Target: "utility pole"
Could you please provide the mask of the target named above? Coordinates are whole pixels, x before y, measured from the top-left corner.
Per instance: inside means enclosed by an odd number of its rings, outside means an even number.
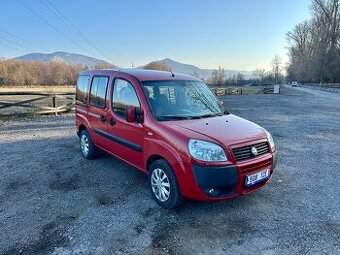
[[[278,66],[276,66],[275,75],[275,84],[278,84]]]

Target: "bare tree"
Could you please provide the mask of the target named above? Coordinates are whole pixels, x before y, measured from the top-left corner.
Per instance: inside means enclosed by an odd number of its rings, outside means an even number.
[[[107,63],[103,63],[101,64],[97,64],[90,69],[113,69],[118,67],[113,64]]]
[[[209,83],[212,85],[219,86],[221,86],[225,84],[225,69],[220,66],[219,67],[218,69],[213,71],[212,75],[208,82]]]
[[[253,73],[254,76],[256,80],[260,83],[261,83],[265,80],[264,79],[266,73],[265,69],[256,69]]]
[[[311,6],[312,16],[310,20],[298,24],[293,30],[288,32],[287,35],[290,62],[287,71],[289,79],[295,79],[310,82],[340,82],[340,0],[312,0]]]
[[[277,55],[275,55],[272,61],[272,70],[274,74],[275,78],[275,84],[278,84],[280,77],[282,73],[282,62],[281,58]]]
[[[236,76],[236,85],[237,85],[244,81],[245,79],[243,74],[239,72],[238,72]]]

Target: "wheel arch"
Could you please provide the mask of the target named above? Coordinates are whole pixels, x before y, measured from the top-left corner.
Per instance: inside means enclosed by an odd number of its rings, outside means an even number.
[[[79,125],[77,132],[77,134],[79,137],[82,131],[87,129],[87,128],[84,124],[80,124],[82,125]]]
[[[150,173],[149,172],[150,165],[157,160],[164,159],[168,163],[172,170],[177,180],[180,189],[183,196],[186,196],[187,193],[191,193],[187,186],[188,181],[192,178],[190,169],[186,166],[181,156],[180,152],[173,148],[170,144],[163,141],[158,140],[154,139],[147,139],[144,145],[145,151],[144,165],[146,169],[146,174]]]
[[[163,156],[156,154],[152,154],[154,155],[150,155],[147,160],[146,165],[146,169],[148,173],[150,168],[150,167],[152,163],[158,160],[165,160],[170,166],[170,164]]]
[[[149,171],[149,167],[153,161],[160,159],[163,159],[168,162],[170,166],[173,166],[175,163],[182,162],[182,159],[179,153],[171,146],[167,143],[166,142],[155,139],[147,139],[145,140],[144,149],[145,147],[144,156],[144,165],[147,171]]]

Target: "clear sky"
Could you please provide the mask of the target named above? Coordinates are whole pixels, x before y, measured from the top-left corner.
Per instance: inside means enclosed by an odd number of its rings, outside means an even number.
[[[106,59],[121,67],[129,67],[133,61],[135,66],[139,66],[151,61],[167,58],[205,68],[215,68],[221,66],[227,69],[252,70],[259,68],[269,68],[273,55],[278,54],[286,61],[286,46],[285,33],[297,24],[309,17],[310,0],[182,0],[170,1],[148,0],[49,0],[76,28],[89,38],[101,52],[105,54]],[[83,54],[103,59],[104,57],[98,52],[85,40],[63,23],[61,18],[56,15],[46,0],[1,0],[0,17],[0,57],[9,58],[31,52],[45,52],[64,51]],[[19,1],[26,5],[73,41],[68,40],[24,7]],[[9,35],[8,32],[26,40],[29,44]],[[4,46],[10,46],[16,50]]]

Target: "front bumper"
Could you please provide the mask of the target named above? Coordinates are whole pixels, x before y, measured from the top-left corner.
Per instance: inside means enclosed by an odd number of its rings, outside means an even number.
[[[235,164],[237,165],[219,166],[208,166],[194,165],[190,166],[192,170],[193,177],[195,181],[195,186],[199,189],[194,189],[187,197],[199,200],[207,201],[222,200],[247,194],[252,192],[264,186],[270,179],[277,162],[277,155],[276,152],[268,154],[255,160],[251,160]],[[265,169],[270,169],[270,173],[268,178],[250,187],[244,187],[246,176],[260,171]]]
[[[236,190],[236,186],[239,178],[236,166],[233,165],[220,167],[214,167],[194,165],[193,164],[192,168],[196,183],[201,189],[204,193],[211,197],[225,196],[229,196],[234,194]]]

